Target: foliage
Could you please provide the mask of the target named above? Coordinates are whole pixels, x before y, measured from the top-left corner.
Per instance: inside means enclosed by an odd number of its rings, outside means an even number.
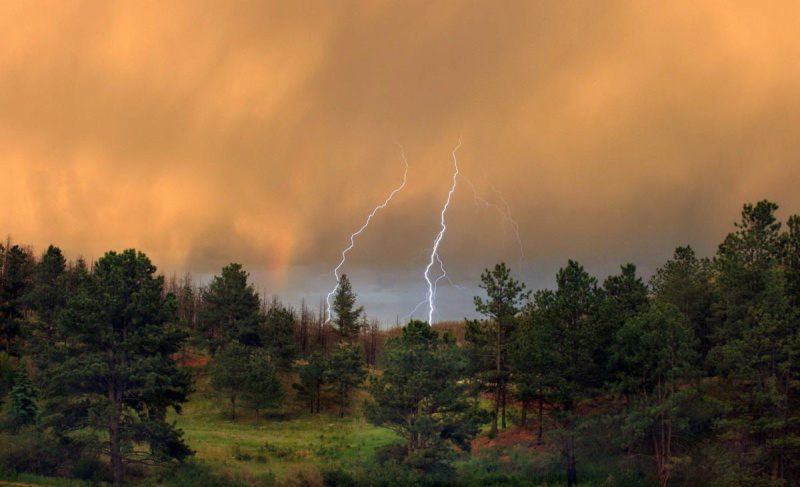
[[[367,375],[367,371],[362,358],[360,345],[356,343],[347,343],[343,342],[336,345],[326,358],[325,382],[333,389],[336,402],[339,407],[339,415],[344,416],[350,404],[353,392],[363,383]]]
[[[26,426],[36,423],[39,408],[36,402],[38,395],[38,391],[31,382],[28,377],[27,371],[23,363],[20,363],[14,378],[14,384],[9,395],[9,401],[7,406],[5,428],[14,431]]]
[[[628,319],[648,308],[650,304],[648,297],[648,289],[641,278],[636,275],[636,266],[629,263],[621,267],[621,274],[608,276],[604,281],[598,296],[598,305],[595,318],[597,339],[595,361],[599,370],[605,369],[609,360],[608,351],[616,333]],[[608,380],[609,376],[603,379]]]
[[[15,374],[12,363],[12,359],[6,352],[0,351],[0,406],[2,406],[7,398],[7,395],[13,386],[13,378]]]
[[[689,246],[675,248],[673,258],[660,267],[649,281],[654,294],[659,301],[676,306],[688,319],[699,341],[699,350],[703,358],[707,355],[712,345],[712,326],[713,322],[712,307],[714,301],[713,288],[710,284],[713,276],[710,259],[697,259],[694,250]]]
[[[737,231],[728,235],[720,246],[714,263],[718,273],[717,290],[721,298],[717,307],[717,342],[708,355],[710,363],[727,382],[721,400],[726,413],[718,422],[721,438],[742,445],[737,453],[742,472],[740,480],[753,484],[768,478],[774,481],[800,476],[800,396],[800,371],[797,358],[800,354],[800,332],[796,325],[800,316],[791,303],[797,298],[786,291],[791,288],[791,266],[783,265],[798,258],[785,253],[793,248],[787,244],[792,238],[780,234],[781,225],[773,214],[777,207],[774,203],[763,201],[755,205],[745,205]]]
[[[579,263],[569,260],[566,268],[560,269],[556,277],[557,291],[544,290],[537,292],[528,310],[530,318],[525,322],[529,325],[517,335],[518,339],[530,344],[527,349],[527,356],[532,357],[537,368],[526,368],[518,361],[518,369],[528,374],[537,374],[536,387],[544,401],[552,405],[554,417],[560,425],[564,433],[562,437],[567,470],[567,483],[571,486],[577,482],[575,454],[576,421],[579,419],[575,410],[580,401],[589,397],[600,387],[603,369],[596,362],[600,340],[597,333],[596,316],[601,296],[596,280],[587,273]],[[531,352],[531,347],[539,347],[539,351]]]
[[[267,312],[265,317],[264,328],[261,335],[261,341],[271,356],[276,366],[282,370],[287,371],[291,368],[293,362],[298,354],[297,346],[292,342],[294,331],[295,321],[293,313],[288,309],[279,305],[270,308]]]
[[[651,294],[631,263],[599,283],[574,260],[558,272],[555,289],[541,289],[525,307],[529,295],[502,263],[480,276],[485,296],[475,298],[475,307],[487,319],[457,324],[467,343],[461,347],[421,324],[386,332],[374,325],[369,335],[358,336],[367,320],[345,275],[338,288],[332,323],[325,322],[323,301],[317,318],[304,304],[297,318],[276,299],[265,307],[239,264],[231,264],[201,292],[191,285],[191,276],[165,286],[145,257],[132,251],[108,255],[90,267],[80,260],[68,264],[58,248],[50,245],[37,261],[29,247],[0,244],[0,401],[4,402],[0,422],[9,429],[0,434],[0,477],[16,470],[102,481],[119,479],[127,466],[129,475],[167,471],[134,469],[130,462],[162,462],[188,454],[187,443],[198,449],[199,461],[152,481],[172,485],[422,485],[446,482],[456,485],[552,485],[567,482],[591,485],[727,485],[797,486],[800,470],[800,215],[778,222],[776,204],[763,201],[743,207],[742,217],[711,259],[698,257],[690,246],[682,247],[649,279]],[[484,403],[498,422],[521,411],[522,424],[536,404],[538,432],[494,430],[472,457],[449,462],[477,431],[476,405]],[[345,416],[365,374],[362,354],[377,368],[370,384],[375,400],[364,410],[387,428],[370,426],[357,415]],[[192,417],[174,415],[188,395],[190,379],[169,357],[178,356],[192,368],[203,389],[186,405]],[[196,332],[212,354],[209,369],[195,366],[205,360],[181,348],[185,334],[181,330]],[[219,394],[208,392],[209,383],[227,395],[236,390],[235,423],[216,415]],[[305,414],[300,402],[282,401],[278,370],[284,379],[296,372],[298,398],[315,414]],[[327,400],[336,398],[338,415],[323,411]],[[386,345],[381,363],[374,360],[391,335],[402,335]],[[261,409],[279,406],[281,410],[262,418]],[[172,420],[187,430],[185,443]],[[481,390],[492,397],[466,397]],[[448,408],[466,406],[462,416]]]
[[[470,441],[479,431],[479,426],[486,419],[466,394],[466,386],[463,382],[465,367],[463,356],[454,339],[448,335],[441,336],[424,322],[413,320],[404,328],[401,336],[390,340],[384,350],[381,360],[384,374],[371,377],[369,391],[375,401],[364,406],[366,417],[373,424],[391,429],[405,440],[402,459],[404,464],[427,471],[438,469],[451,458],[452,446],[469,451]]]
[[[325,358],[321,351],[318,350],[313,352],[308,356],[307,360],[300,364],[298,371],[299,382],[293,384],[293,388],[297,391],[297,398],[307,403],[311,413],[321,413],[322,405],[323,386],[326,384],[327,372],[327,366]]]
[[[510,269],[503,263],[498,263],[492,271],[487,270],[482,274],[480,287],[486,291],[489,299],[485,300],[478,296],[474,297],[475,306],[477,311],[494,319],[516,316],[520,311],[524,300],[528,299],[530,292],[524,292],[526,285],[510,278]]]
[[[164,461],[174,458],[181,459],[191,453],[180,438],[180,432],[164,421],[167,408],[179,409],[190,391],[191,379],[187,372],[178,369],[171,355],[178,350],[185,336],[170,323],[174,314],[174,303],[163,295],[163,277],[154,277],[155,268],[143,253],[128,249],[122,253],[109,252],[96,263],[91,274],[85,273],[76,289],[68,298],[62,322],[62,332],[70,337],[58,351],[52,351],[51,366],[40,371],[45,383],[47,424],[62,434],[78,430],[105,431],[108,436],[107,452],[115,482],[124,481],[124,465],[131,461]]]
[[[508,384],[510,380],[507,359],[508,348],[517,324],[517,317],[524,301],[529,298],[531,292],[524,292],[526,285],[511,278],[509,268],[503,263],[498,263],[492,271],[487,269],[481,276],[481,288],[486,291],[488,298],[485,300],[479,296],[474,296],[474,303],[477,311],[489,317],[488,321],[472,321],[467,324],[466,338],[475,348],[472,357],[478,360],[479,378],[493,393],[493,416],[491,424],[491,434],[497,434],[499,416],[502,428],[506,428],[506,407],[508,392]]]
[[[341,338],[348,341],[355,339],[358,335],[361,327],[360,322],[360,318],[364,311],[363,307],[355,308],[356,299],[356,295],[352,290],[351,283],[344,273],[339,281],[331,308],[335,316],[333,323]]]
[[[616,334],[611,353],[611,363],[616,366],[617,373],[616,382],[619,391],[628,394],[628,409],[623,420],[623,431],[627,433],[630,441],[647,451],[652,446],[660,486],[667,486],[675,468],[684,460],[677,453],[678,438],[689,432],[689,419],[687,415],[687,405],[697,392],[689,386],[699,377],[697,342],[690,324],[678,308],[670,304],[656,302],[652,307],[628,320]]]
[[[29,322],[32,337],[31,344],[35,355],[38,349],[49,346],[53,346],[58,338],[57,321],[66,304],[68,277],[66,261],[60,249],[50,245],[39,262],[34,265],[31,286],[23,299],[34,313],[36,317]]]
[[[166,472],[159,480],[159,485],[166,487],[246,487],[247,483],[236,479],[232,479],[214,472],[209,468],[197,462],[192,461],[181,464]]]
[[[209,349],[213,352],[233,340],[237,341],[244,345],[261,346],[259,330],[263,322],[263,316],[260,310],[260,299],[252,285],[247,283],[249,274],[243,270],[241,264],[233,263],[223,268],[220,276],[215,276],[208,288],[203,290],[201,294],[201,307],[199,311],[199,325],[205,336]]]
[[[25,308],[24,296],[29,287],[33,263],[32,257],[29,251],[17,245],[5,248],[0,244],[0,347],[8,354],[19,355],[20,336],[23,330],[23,319]]]
[[[235,421],[237,399],[242,397],[248,405],[258,413],[262,409],[279,406],[282,398],[282,393],[276,371],[269,355],[261,349],[246,346],[235,341],[228,344],[218,352],[209,367],[210,385],[218,392],[223,394],[228,400],[230,407],[230,419]]]
[[[283,398],[283,392],[276,368],[272,361],[272,356],[256,348],[251,355],[244,397],[245,403],[259,415],[262,410],[266,409],[277,408],[282,404]]]
[[[97,450],[80,437],[74,438],[62,437],[56,438],[38,428],[26,428],[14,434],[0,434],[0,466],[21,473],[29,473],[50,476],[57,476],[77,478],[86,478],[86,471],[80,472],[81,464],[86,464],[97,458]],[[109,480],[106,469],[98,466],[91,476],[98,480]]]

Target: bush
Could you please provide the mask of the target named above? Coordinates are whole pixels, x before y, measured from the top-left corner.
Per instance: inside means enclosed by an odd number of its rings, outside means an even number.
[[[0,435],[0,466],[20,472],[32,473],[41,475],[66,477],[71,474],[72,464],[77,457],[82,453],[82,447],[71,442],[57,440],[35,429],[27,429],[15,435],[5,434]]]
[[[196,462],[190,461],[182,463],[166,472],[158,481],[158,485],[166,487],[247,487],[247,483],[226,476],[213,473],[210,469]]]
[[[353,475],[340,469],[336,469],[334,470],[326,470],[322,472],[322,479],[324,487],[357,487],[357,483]]]
[[[71,477],[75,479],[85,480],[89,480],[93,482],[112,482],[113,479],[106,465],[95,455],[84,452],[75,462],[71,467]]]

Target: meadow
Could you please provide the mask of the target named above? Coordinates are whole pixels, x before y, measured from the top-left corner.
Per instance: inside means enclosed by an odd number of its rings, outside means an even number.
[[[512,426],[494,438],[488,437],[488,429],[476,439],[471,454],[459,454],[446,478],[437,480],[403,468],[395,462],[380,458],[382,452],[399,440],[395,432],[369,424],[361,414],[361,406],[368,397],[363,391],[355,400],[350,414],[339,417],[334,408],[312,415],[288,393],[281,409],[260,413],[242,407],[235,421],[230,420],[226,402],[208,386],[208,380],[201,366],[195,369],[195,391],[179,414],[170,414],[168,420],[182,430],[187,443],[196,454],[184,464],[167,468],[132,467],[129,483],[143,486],[188,487],[298,486],[385,486],[448,485],[468,487],[488,485],[507,486],[566,486],[557,438],[551,438],[545,446],[535,446],[535,429]],[[640,477],[636,466],[626,465],[624,458],[607,454],[600,440],[604,435],[599,433],[592,442],[586,444],[580,487],[651,485]],[[109,479],[98,476],[84,480],[55,478],[0,470],[0,485],[29,485],[63,487],[84,487],[110,484]]]

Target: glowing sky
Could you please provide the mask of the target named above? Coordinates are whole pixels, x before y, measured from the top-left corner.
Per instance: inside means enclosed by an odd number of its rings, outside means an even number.
[[[41,251],[52,242],[72,257],[98,258],[107,250],[141,249],[165,272],[209,277],[231,261],[244,264],[261,292],[295,304],[304,296],[314,305],[331,289],[333,267],[366,215],[401,182],[404,166],[396,141],[403,145],[409,162],[408,185],[359,238],[343,269],[370,315],[386,320],[403,319],[428,291],[423,275],[452,176],[451,152],[461,137],[458,164],[484,199],[501,204],[492,187],[501,191],[520,227],[524,261],[511,226],[493,209],[474,202],[470,187],[460,182],[448,214],[448,230],[439,250],[458,288],[442,285],[440,319],[474,316],[472,301],[482,270],[504,259],[531,288],[552,287],[556,270],[573,257],[600,278],[633,261],[646,276],[671,256],[675,246],[689,244],[708,256],[739,217],[742,204],[767,198],[781,204],[780,219],[800,211],[800,40],[797,2],[590,2],[465,1],[75,2],[0,2],[0,168],[3,178],[0,232]]]

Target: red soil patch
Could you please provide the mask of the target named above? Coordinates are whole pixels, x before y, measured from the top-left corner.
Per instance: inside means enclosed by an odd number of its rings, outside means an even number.
[[[472,442],[472,448],[474,453],[478,453],[483,449],[498,449],[505,450],[511,448],[523,449],[532,451],[541,449],[541,446],[537,445],[537,428],[535,423],[524,427],[514,427],[499,431],[495,438],[491,438],[484,436],[477,438]]]
[[[179,366],[184,367],[201,367],[206,365],[210,360],[208,357],[198,355],[190,354],[178,354],[172,357],[177,362]]]

